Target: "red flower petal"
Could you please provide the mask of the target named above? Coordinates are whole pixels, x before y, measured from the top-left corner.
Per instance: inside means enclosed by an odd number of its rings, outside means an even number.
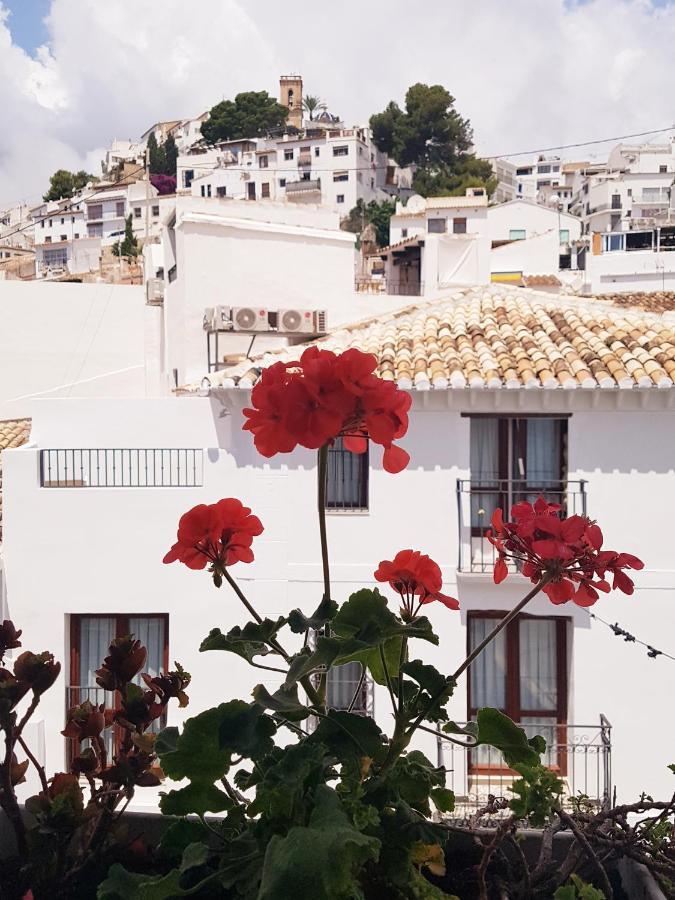
[[[385,448],[383,456],[383,468],[390,473],[395,474],[406,468],[410,460],[410,456],[406,451],[399,447],[393,444]]]
[[[495,563],[494,567],[493,576],[494,583],[497,584],[501,583],[508,575],[508,567],[506,562],[503,557],[500,556]]]

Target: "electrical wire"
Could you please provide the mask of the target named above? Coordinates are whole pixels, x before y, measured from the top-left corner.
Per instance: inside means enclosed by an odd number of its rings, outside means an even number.
[[[675,657],[669,653],[657,649],[653,646],[637,638],[625,629],[624,629],[616,623],[612,624],[606,621],[596,614],[587,609],[585,610],[590,618],[600,622],[606,626],[613,632],[615,636],[623,638],[624,642],[638,644],[647,649],[647,656],[654,659],[660,656],[675,661]]]
[[[565,144],[532,150],[522,151],[493,155],[481,156],[480,159],[492,160],[501,159],[516,156],[530,155],[587,146],[600,144],[632,138],[649,136],[675,130],[675,124],[665,128],[636,133],[620,135],[601,139],[597,139],[575,143]]]

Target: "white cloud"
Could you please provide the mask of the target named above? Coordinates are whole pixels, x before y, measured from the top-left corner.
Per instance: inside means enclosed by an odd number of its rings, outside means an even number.
[[[457,99],[458,110],[472,120],[477,148],[486,154],[516,151],[663,127],[673,122],[668,98],[675,40],[675,5],[655,5],[649,0],[592,0],[576,4],[560,0],[472,0],[432,0],[416,6],[407,0],[344,0],[338,5],[317,4],[297,14],[271,0],[250,4],[240,0],[114,0],[53,0],[48,22],[49,44],[32,58],[12,43],[8,20],[0,11],[0,107],[4,113],[0,137],[0,202],[40,195],[54,168],[91,166],[95,151],[113,138],[135,137],[158,119],[198,114],[221,98],[249,88],[275,91],[278,74],[301,71],[308,91],[319,94],[348,121],[364,121],[390,99],[402,100],[407,86],[416,81],[444,84]],[[568,155],[584,158],[592,151],[581,149]]]

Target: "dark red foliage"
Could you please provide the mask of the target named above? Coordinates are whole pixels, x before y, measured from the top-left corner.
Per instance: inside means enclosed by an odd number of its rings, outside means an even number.
[[[252,408],[243,410],[247,420],[243,427],[253,433],[255,446],[262,455],[268,457],[292,451],[298,445],[313,450],[332,443],[339,437],[343,437],[345,449],[355,453],[365,452],[368,439],[384,447],[383,464],[386,471],[394,473],[403,470],[409,462],[409,455],[393,443],[406,434],[411,397],[392,382],[383,380],[374,374],[377,364],[376,356],[352,348],[339,355],[315,346],[305,350],[299,361],[286,364],[279,362],[264,370],[251,395]]]
[[[112,715],[110,711],[105,709],[103,703],[99,706],[92,704],[89,700],[85,700],[82,704],[68,709],[66,725],[62,733],[65,737],[80,741],[87,739],[100,737],[104,729],[112,725]]]
[[[594,521],[585,516],[560,517],[561,507],[540,497],[535,503],[521,502],[514,505],[511,511],[512,522],[504,523],[501,508],[495,511],[488,537],[498,553],[493,575],[496,584],[507,578],[508,570],[507,559],[516,560],[524,575],[536,584],[545,577],[548,583],[542,588],[553,603],[560,604],[573,600],[577,605],[586,607],[595,603],[599,596],[598,591],[607,592],[616,588],[627,594],[633,594],[633,582],[624,569],[642,570],[643,562],[631,554],[602,550],[603,538],[602,531]],[[607,575],[612,575],[612,584],[606,579]]]
[[[61,669],[61,664],[55,661],[53,654],[46,651],[39,654],[34,654],[29,651],[24,651],[15,661],[13,669],[15,677],[29,686],[35,694],[42,694],[52,686],[58,677]]]
[[[406,618],[413,618],[420,606],[437,600],[450,609],[459,610],[459,604],[457,600],[441,593],[442,575],[439,565],[427,555],[409,549],[398,552],[393,561],[381,561],[374,575],[377,581],[386,582],[401,596],[404,606],[403,613]]]
[[[199,504],[180,517],[176,542],[164,557],[164,564],[179,561],[192,569],[202,569],[211,562],[215,572],[240,561],[250,563],[255,558],[251,549],[253,538],[261,534],[264,529],[259,519],[237,499],[228,498],[209,505]]]
[[[147,651],[138,640],[134,640],[133,634],[113,639],[109,648],[109,654],[104,660],[102,667],[96,671],[96,683],[107,691],[122,690],[140,671],[146,662]]]
[[[0,626],[0,659],[1,661],[7,650],[18,648],[21,644],[20,638],[22,631],[16,629],[11,620],[4,620]]]
[[[150,177],[150,182],[156,189],[160,195],[174,194],[176,191],[177,180],[175,176],[163,174],[152,174]]]

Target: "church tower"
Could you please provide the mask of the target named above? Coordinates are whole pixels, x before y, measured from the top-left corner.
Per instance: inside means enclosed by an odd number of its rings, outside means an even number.
[[[302,98],[303,84],[301,75],[289,75],[280,77],[280,103],[289,109],[289,114],[286,123],[300,129],[302,125],[303,112],[302,107]]]

